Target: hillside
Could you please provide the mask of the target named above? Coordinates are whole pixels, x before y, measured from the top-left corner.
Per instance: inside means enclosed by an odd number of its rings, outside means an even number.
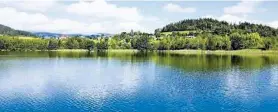
[[[16,30],[7,26],[0,24],[0,34],[4,35],[19,36],[19,35],[24,36],[35,36],[31,33],[26,31]]]
[[[236,30],[245,33],[252,33],[256,32],[260,34],[263,37],[271,37],[278,36],[278,29],[273,28],[269,26],[258,24],[256,24],[245,22],[237,24],[231,24],[225,21],[220,21],[213,19],[207,18],[203,18],[201,19],[188,19],[184,20],[174,23],[169,24],[160,29],[162,33],[163,32],[183,31],[187,31],[202,32],[210,32],[214,34],[229,34],[234,31]]]
[[[44,32],[33,32],[33,34],[39,37],[46,38],[56,38],[61,36],[72,37],[80,37],[93,38],[103,36],[108,37],[113,35],[108,33],[103,33],[89,34],[85,35],[87,34],[80,34],[82,33],[78,34],[64,34],[60,33]]]

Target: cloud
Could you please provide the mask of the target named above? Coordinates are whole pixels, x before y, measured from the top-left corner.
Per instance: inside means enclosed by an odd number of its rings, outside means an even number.
[[[268,25],[275,28],[278,28],[278,21],[271,21],[273,22],[269,22]]]
[[[226,21],[231,23],[235,23],[244,22],[248,21],[246,16],[238,16],[227,14],[223,14],[225,15],[222,15],[218,17],[216,17],[212,16],[211,18],[217,19],[222,21]]]
[[[273,21],[267,22],[269,21],[263,21],[251,19],[248,19],[247,16],[239,16],[227,14],[226,14],[219,16],[208,15],[201,17],[204,18],[211,18],[216,19],[222,21],[228,21],[226,22],[237,24],[241,22],[248,22],[258,24],[267,25],[274,28],[278,28],[278,21]]]
[[[123,26],[118,26],[120,25],[112,26],[116,24],[107,24],[103,22],[83,22],[69,19],[65,18],[52,18],[48,17],[41,13],[31,13],[21,12],[13,8],[7,7],[3,8],[0,8],[0,15],[6,15],[0,18],[0,24],[3,24],[11,27],[17,29],[22,29],[30,31],[47,31],[51,32],[68,33],[84,33],[103,32],[113,32],[113,30],[118,31],[124,29]],[[123,25],[126,23],[120,23]]]
[[[227,7],[224,8],[224,13],[227,14],[245,14],[254,13],[256,10],[256,6],[257,6],[262,2],[260,1],[242,1],[237,4],[233,6]]]
[[[155,24],[160,20],[156,17],[152,16],[146,16],[142,15],[136,7],[120,7],[114,4],[109,3],[103,0],[96,0],[91,2],[85,1],[61,3],[58,3],[54,1],[46,5],[38,4],[43,9],[31,8],[23,8],[25,2],[27,7],[29,3],[32,4],[36,4],[39,2],[33,1],[23,1],[19,3],[17,2],[0,2],[0,15],[5,15],[0,18],[0,23],[11,27],[17,29],[25,30],[30,31],[44,31],[62,33],[81,33],[88,34],[105,32],[106,33],[118,33],[123,31],[138,30],[148,32],[152,32],[154,28],[148,24],[151,22]]]
[[[4,15],[0,18],[0,22],[3,24],[10,25],[12,27],[16,27],[21,28],[28,27],[24,25],[26,25],[31,26],[37,24],[42,24],[48,21],[49,21],[47,17],[42,14],[38,13],[31,14],[24,12],[20,12],[13,8],[9,7],[3,7],[5,8],[0,8],[0,15]]]
[[[139,21],[144,18],[139,14],[137,8],[133,7],[119,7],[113,4],[109,4],[103,0],[96,0],[94,1],[89,2],[83,1],[81,1],[77,3],[72,4],[67,7],[67,11],[70,13],[72,13],[83,16],[91,17],[95,17],[101,19],[106,18],[111,19],[115,19],[123,21]]]
[[[222,21],[226,21],[230,23],[233,23],[237,24],[241,22],[248,22],[258,24],[268,25],[274,28],[278,28],[278,21],[269,21],[271,22],[256,20],[248,18],[249,17],[248,15],[252,13],[259,12],[264,12],[268,10],[264,8],[258,8],[258,5],[263,2],[261,1],[242,1],[237,4],[233,6],[227,7],[224,8],[224,12],[223,14],[219,16],[208,15],[201,17],[204,18],[211,18],[216,19]]]
[[[267,11],[267,9],[263,8],[258,8],[258,6],[263,2],[261,1],[242,1],[237,4],[233,6],[227,7],[224,8],[224,14],[220,16],[216,17],[212,16],[212,18],[225,21],[232,23],[247,22],[256,23],[254,24],[259,24],[268,25],[274,28],[278,28],[278,21],[273,21],[269,22],[265,21],[256,20],[248,18],[248,15],[252,13],[257,13],[255,12],[261,13]]]
[[[57,2],[53,0],[41,1],[30,0],[28,1],[29,0],[21,1],[14,1],[10,0],[12,1],[2,0],[4,1],[0,1],[0,6],[5,7],[11,7],[15,8],[19,10],[26,11],[43,12],[44,12],[51,8],[56,6],[57,4]]]
[[[166,5],[165,4],[164,9],[170,12],[174,12],[187,13],[192,13],[196,12],[196,9],[191,7],[185,8],[186,7],[182,7],[176,4],[175,4],[170,3]]]
[[[62,33],[83,33],[87,34],[104,32],[107,33],[118,33],[123,31],[138,30],[146,32],[153,32],[153,30],[166,24],[171,20],[160,18],[150,15],[146,15],[141,12],[137,7],[131,6],[120,6],[111,2],[107,2],[103,0],[85,1],[64,2],[56,1],[46,1],[30,0],[18,1],[16,0],[10,1],[0,1],[0,14],[3,15],[0,19],[0,23],[11,27],[17,29],[25,30],[30,31],[44,31]],[[243,1],[233,6],[227,7],[223,9],[224,13],[218,16],[208,15],[206,16],[222,20],[228,21],[234,23],[245,21],[250,21],[259,23],[263,23],[269,25],[273,27],[277,27],[277,21],[267,22],[263,22],[255,20],[251,20],[248,15],[255,12],[262,12],[267,9],[261,9],[257,7],[261,2],[255,1]],[[173,3],[169,3],[164,6],[164,10],[171,12],[187,13],[191,13],[196,12],[196,9],[192,7],[183,7]]]

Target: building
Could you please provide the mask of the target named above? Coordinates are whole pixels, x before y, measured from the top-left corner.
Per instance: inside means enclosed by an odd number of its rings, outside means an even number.
[[[61,39],[67,39],[69,37],[65,35],[62,35],[58,38]]]

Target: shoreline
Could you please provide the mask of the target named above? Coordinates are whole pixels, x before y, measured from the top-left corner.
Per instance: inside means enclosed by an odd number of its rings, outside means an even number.
[[[187,49],[184,49],[180,50],[162,50],[146,51],[149,52],[168,53],[181,54],[215,54],[240,55],[245,55],[270,54],[277,54],[278,56],[278,50],[269,50],[251,49],[233,50],[197,50]],[[58,49],[56,50],[33,50],[17,51],[1,50],[1,52],[26,52],[39,51],[57,52],[88,52],[88,50],[86,49]],[[122,53],[136,53],[141,51],[134,49],[108,49],[106,50],[102,50],[105,52]],[[98,50],[93,50],[90,52],[95,52]]]
[[[215,51],[209,50],[171,50],[161,51],[164,52],[174,53],[181,54],[225,54],[230,55],[228,54],[233,55],[250,55],[265,54],[278,54],[278,50],[268,50],[252,49],[244,49],[242,50],[213,50]]]

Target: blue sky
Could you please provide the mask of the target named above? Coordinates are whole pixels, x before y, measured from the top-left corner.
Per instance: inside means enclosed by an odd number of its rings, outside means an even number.
[[[272,1],[196,1],[107,1],[101,0],[83,1],[85,0],[78,1],[74,1],[36,0],[29,1],[27,0],[7,0],[5,1],[0,1],[0,23],[18,29],[30,31],[41,31],[63,33],[82,33],[87,34],[103,32],[104,33],[118,33],[123,31],[138,30],[146,32],[152,32],[156,29],[170,23],[185,19],[192,19],[209,17],[220,20],[224,20],[232,23],[236,23],[244,21],[268,25],[277,28],[278,26],[278,2]]]

